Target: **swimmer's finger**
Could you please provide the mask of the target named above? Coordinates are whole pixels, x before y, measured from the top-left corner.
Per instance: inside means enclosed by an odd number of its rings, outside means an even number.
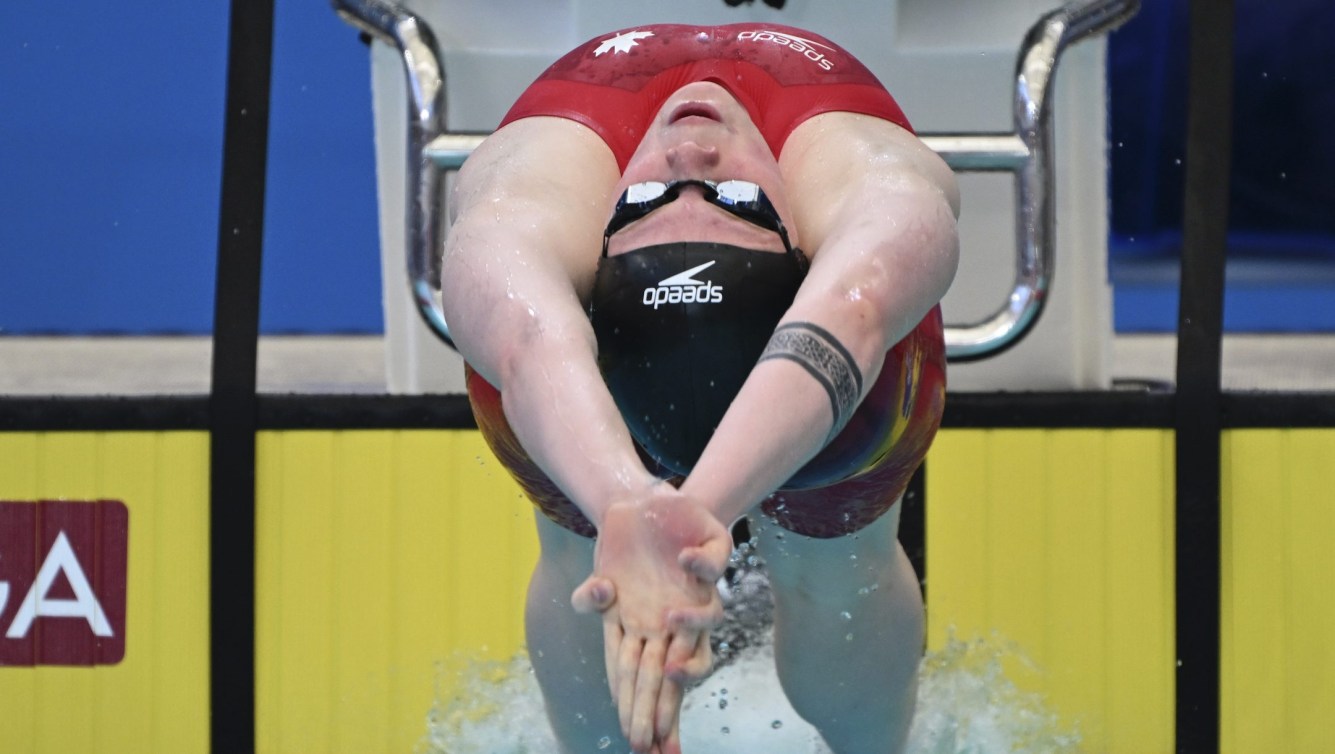
[[[688,633],[674,632],[667,649],[665,665],[665,675],[672,676],[676,673],[678,668],[688,662],[697,652],[699,645],[699,635],[693,632]]]
[[[683,696],[683,684],[664,678],[654,717],[655,734],[656,738],[665,752],[671,750],[666,745],[672,738],[678,728],[680,708]]]
[[[696,632],[709,630],[716,627],[722,623],[724,616],[721,602],[713,601],[706,606],[675,608],[669,612],[667,618],[668,626],[675,630]]]
[[[614,694],[618,708],[619,720],[623,735],[630,738],[637,680],[643,646],[641,640],[633,636],[622,639],[617,664],[617,687]]]
[[[628,738],[634,751],[648,751],[655,741],[655,717],[662,688],[662,672],[666,649],[665,641],[661,639],[648,640],[641,655],[639,672],[636,679],[631,728]]]
[[[660,740],[660,749],[663,754],[682,754],[680,739],[679,714],[678,718],[671,727],[668,735]]]
[[[665,669],[665,676],[672,681],[683,685],[693,680],[697,680],[707,675],[712,666],[712,651],[708,633],[701,633],[696,642],[687,653],[678,658],[674,657]]]
[[[583,614],[606,611],[615,603],[616,591],[612,582],[607,579],[597,576],[590,576],[573,591],[571,599],[572,606],[576,612]]]
[[[624,634],[619,623],[615,621],[605,621],[604,626],[604,636],[605,668],[612,700],[616,701],[619,696],[619,664],[618,660],[622,643],[624,639]]]
[[[699,579],[711,584],[723,576],[727,568],[731,547],[726,537],[716,537],[697,547],[690,547],[683,549],[677,563]]]

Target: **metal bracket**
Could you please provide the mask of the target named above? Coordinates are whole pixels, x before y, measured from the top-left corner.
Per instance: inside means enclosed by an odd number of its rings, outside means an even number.
[[[1037,321],[1047,300],[1054,269],[1055,209],[1050,86],[1063,50],[1082,39],[1115,29],[1137,13],[1141,0],[1073,0],[1041,17],[1029,30],[1022,43],[1016,68],[1013,107],[1014,133],[1002,134],[969,133],[919,134],[956,172],[1012,172],[1016,187],[1016,275],[1012,293],[993,315],[978,322],[945,327],[946,354],[951,361],[973,361],[993,356],[1018,343]],[[395,47],[402,57],[408,82],[407,223],[407,266],[410,289],[421,316],[436,335],[453,348],[453,342],[439,304],[439,253],[444,235],[442,222],[444,174],[458,169],[486,135],[445,132],[445,76],[434,35],[421,17],[386,0],[331,0],[336,13],[352,25]]]

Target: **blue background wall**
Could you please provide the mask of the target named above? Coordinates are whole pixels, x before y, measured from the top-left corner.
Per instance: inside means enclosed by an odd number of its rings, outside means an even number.
[[[211,331],[222,139],[228,10],[225,0],[196,3],[143,0],[117,6],[91,0],[50,0],[0,28],[0,333],[206,333]],[[265,332],[373,333],[382,331],[368,64],[364,47],[322,0],[277,0],[261,326]],[[1237,118],[1227,325],[1234,331],[1335,330],[1335,161],[1335,144],[1327,130],[1335,115],[1335,5],[1323,0],[1238,0]],[[1112,197],[1111,278],[1115,283],[1116,324],[1121,331],[1170,331],[1174,328],[1184,149],[1186,0],[1156,0],[1114,38],[1110,49]]]
[[[117,4],[87,0],[47,0],[0,27],[0,333],[208,333],[212,326],[226,75],[227,1],[138,0]],[[266,332],[378,332],[382,330],[369,75],[366,49],[322,0],[278,0],[275,33],[261,325]]]

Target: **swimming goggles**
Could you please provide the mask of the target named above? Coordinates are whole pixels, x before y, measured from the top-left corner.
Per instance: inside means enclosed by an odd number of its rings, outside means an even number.
[[[683,188],[693,185],[702,188],[704,200],[750,223],[775,232],[779,235],[787,252],[793,253],[786,230],[773,204],[757,184],[741,180],[713,181],[690,179],[667,182],[652,181],[630,185],[618,201],[604,233],[603,253],[606,257],[608,242],[611,236],[629,224],[678,198]]]

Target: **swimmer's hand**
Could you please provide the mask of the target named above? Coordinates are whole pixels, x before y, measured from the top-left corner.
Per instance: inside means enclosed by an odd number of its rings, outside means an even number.
[[[602,612],[609,687],[617,704],[624,733],[635,751],[679,754],[678,717],[685,683],[703,677],[712,663],[707,632],[722,620],[722,605],[715,584],[724,571],[732,545],[729,531],[704,507],[664,483],[640,501],[610,505],[600,523],[593,574],[572,594],[572,604],[579,612]]]

